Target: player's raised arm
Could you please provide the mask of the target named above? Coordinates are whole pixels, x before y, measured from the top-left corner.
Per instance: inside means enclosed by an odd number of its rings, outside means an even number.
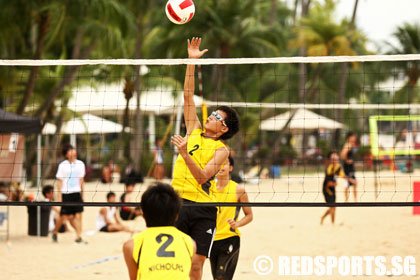
[[[187,130],[187,134],[190,134],[194,129],[201,128],[201,124],[197,115],[194,101],[195,79],[195,65],[187,65],[185,80],[184,85],[184,117],[186,125]],[[199,51],[199,47],[201,43],[201,38],[194,37],[190,40],[192,41],[188,40],[188,58],[198,59],[208,51],[207,49]]]

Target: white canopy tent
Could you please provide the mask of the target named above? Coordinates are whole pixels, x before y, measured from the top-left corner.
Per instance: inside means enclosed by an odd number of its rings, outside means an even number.
[[[304,109],[298,109],[290,122],[288,126],[289,131],[298,133],[307,130],[325,129],[330,130],[337,129],[341,129],[345,127],[344,125],[334,120],[325,117],[308,110]],[[288,112],[272,117],[261,122],[260,127],[261,130],[272,131],[279,131],[283,129],[289,119],[291,115],[292,111],[288,111]]]
[[[123,126],[119,124],[97,116],[90,114],[84,114],[80,117],[76,117],[64,123],[60,133],[65,134],[69,134],[73,135],[82,134],[97,134],[118,133],[122,132]],[[56,130],[56,126],[47,122],[42,131],[42,134],[55,134]]]
[[[69,101],[68,107],[73,111],[80,113],[90,113],[101,117],[106,116],[117,116],[121,117],[124,113],[127,104],[124,93],[124,81],[112,84],[102,84],[95,87],[90,86],[75,88],[72,93],[72,97]],[[154,148],[155,142],[155,115],[168,115],[175,114],[179,115],[182,111],[183,99],[183,91],[174,89],[169,87],[160,87],[155,89],[143,90],[140,99],[140,109],[143,114],[147,114],[149,118],[149,138],[150,146]],[[128,106],[130,112],[135,112],[137,107],[135,94],[130,100]],[[200,107],[204,99],[199,96],[194,96],[195,105]],[[177,120],[181,120],[177,116]]]

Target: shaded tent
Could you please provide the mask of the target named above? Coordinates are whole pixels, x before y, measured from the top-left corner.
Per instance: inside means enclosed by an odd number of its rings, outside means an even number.
[[[24,143],[22,134],[36,134],[41,132],[41,123],[38,117],[36,118],[18,115],[0,109],[0,137],[1,141],[0,146],[1,151],[0,162],[0,181],[13,182],[20,182],[23,175],[22,169],[23,167],[23,159]]]
[[[346,126],[336,121],[315,113],[311,111],[303,109],[298,109],[289,124],[287,130],[291,132],[298,133],[309,130],[325,129],[328,130],[341,129]],[[288,112],[269,118],[261,122],[260,127],[261,130],[272,131],[279,131],[283,129],[289,119],[291,115],[292,111],[288,111]]]
[[[41,129],[41,123],[39,118],[29,117],[25,116],[17,115],[13,113],[0,109],[0,133],[4,134],[5,133],[33,134],[40,133]]]
[[[18,181],[22,178],[23,158],[24,145],[23,140],[23,136],[19,134],[38,134],[38,155],[37,159],[38,175],[38,180],[37,184],[38,188],[38,195],[40,192],[40,168],[41,164],[40,159],[40,138],[39,133],[41,133],[41,123],[39,118],[30,117],[13,114],[13,113],[0,109],[0,181]],[[37,207],[38,222],[40,220],[40,207]],[[40,235],[40,225],[37,226],[37,234]],[[10,220],[9,207],[7,207],[7,216]],[[9,227],[7,226],[7,241],[9,238]]]

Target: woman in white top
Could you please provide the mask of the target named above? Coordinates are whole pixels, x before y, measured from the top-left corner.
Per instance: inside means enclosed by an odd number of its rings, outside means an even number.
[[[117,217],[116,212],[117,208],[115,207],[105,207],[101,208],[98,214],[96,222],[96,228],[98,231],[107,232],[130,231],[128,227],[122,224]],[[115,201],[115,193],[111,192],[110,191],[107,195],[107,202],[112,203],[116,202]],[[114,218],[115,222],[111,222]]]

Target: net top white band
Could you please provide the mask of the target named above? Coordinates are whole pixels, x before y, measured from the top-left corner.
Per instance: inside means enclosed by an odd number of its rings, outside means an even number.
[[[407,54],[405,55],[375,55],[353,56],[333,56],[311,57],[280,57],[258,58],[233,58],[215,59],[211,58],[195,59],[103,59],[81,60],[74,59],[66,60],[0,60],[0,66],[53,66],[60,65],[69,66],[92,65],[183,65],[190,64],[203,65],[226,64],[267,64],[290,63],[324,63],[347,62],[366,62],[389,61],[420,61],[420,54]]]

